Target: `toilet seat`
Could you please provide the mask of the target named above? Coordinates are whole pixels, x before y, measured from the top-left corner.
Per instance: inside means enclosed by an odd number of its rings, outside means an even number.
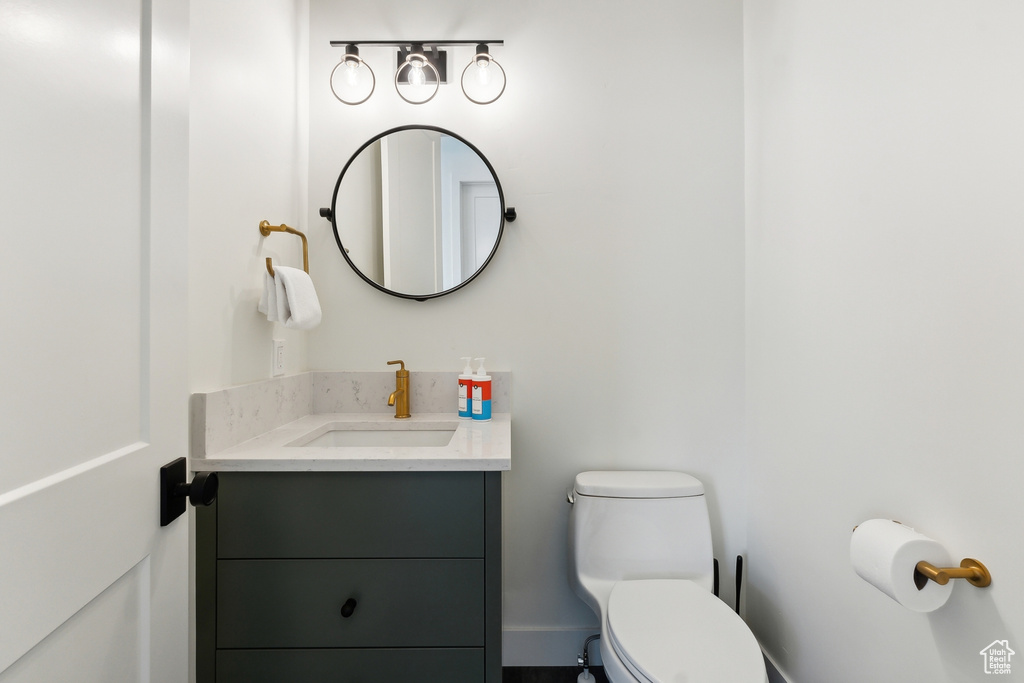
[[[764,660],[757,642],[743,620],[713,594],[691,581],[683,580],[638,580],[616,582],[608,599],[608,627],[610,644],[622,662],[641,683],[671,683],[675,681],[691,681],[705,683],[764,683],[766,679]]]

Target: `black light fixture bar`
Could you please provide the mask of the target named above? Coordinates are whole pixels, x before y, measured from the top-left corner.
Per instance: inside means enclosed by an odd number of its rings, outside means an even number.
[[[501,45],[505,44],[503,40],[462,40],[458,41],[444,40],[413,40],[409,41],[355,40],[345,41],[331,40],[329,44],[333,47],[344,47],[350,45],[371,45],[401,48],[407,48],[413,45],[422,45],[426,48],[438,46],[474,46],[478,44]]]

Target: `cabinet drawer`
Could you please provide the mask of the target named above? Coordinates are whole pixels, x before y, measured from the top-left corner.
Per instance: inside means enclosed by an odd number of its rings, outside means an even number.
[[[410,647],[478,647],[484,645],[484,562],[477,559],[443,560],[428,559],[368,560],[219,560],[217,580],[217,648]],[[341,607],[351,598],[357,603],[350,617],[341,617]]]
[[[481,683],[484,679],[484,651],[480,649],[390,649],[319,650],[298,649],[290,650],[222,650],[217,653],[216,675],[218,683],[405,683],[412,681],[423,683]]]
[[[217,511],[217,556],[223,558],[383,558],[484,557],[484,478],[481,472],[355,472],[333,473],[284,472],[280,473],[222,473]]]

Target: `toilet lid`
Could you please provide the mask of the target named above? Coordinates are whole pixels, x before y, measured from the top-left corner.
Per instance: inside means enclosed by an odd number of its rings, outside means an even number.
[[[691,475],[675,471],[589,471],[580,473],[575,477],[574,488],[578,494],[599,497],[636,498],[666,498],[699,496],[704,494],[703,484]]]
[[[742,619],[717,597],[693,582],[685,580],[639,580],[618,582],[612,589],[608,604],[610,643],[625,665],[641,682],[670,683],[677,681],[698,681],[702,683],[764,683],[766,676],[764,661],[758,643]]]

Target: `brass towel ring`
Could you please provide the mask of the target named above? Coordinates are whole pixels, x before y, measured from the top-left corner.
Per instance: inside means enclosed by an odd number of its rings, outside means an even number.
[[[301,232],[284,224],[277,226],[272,225],[266,220],[262,220],[259,225],[260,233],[265,237],[269,236],[272,232],[284,232],[296,235],[300,237],[302,241],[303,257],[303,268],[306,273],[309,274],[308,257],[308,245],[306,236]],[[272,265],[272,258],[266,257],[266,266],[270,275],[274,277],[274,271]]]

